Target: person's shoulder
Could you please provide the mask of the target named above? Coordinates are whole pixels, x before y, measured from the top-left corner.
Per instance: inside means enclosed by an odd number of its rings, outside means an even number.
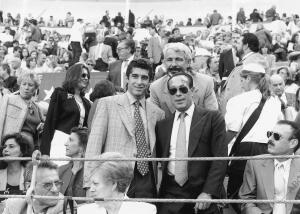
[[[168,76],[166,75],[158,79],[151,83],[151,88],[161,89],[161,88],[167,81],[168,80]]]
[[[151,106],[149,107],[155,111],[160,114],[164,114],[164,111],[151,101],[148,99],[146,100],[147,106]]]
[[[90,203],[92,204],[88,204],[80,205],[77,209],[77,213],[80,214],[93,213],[102,214],[106,214],[106,212],[104,208],[103,207],[99,207],[96,203]]]

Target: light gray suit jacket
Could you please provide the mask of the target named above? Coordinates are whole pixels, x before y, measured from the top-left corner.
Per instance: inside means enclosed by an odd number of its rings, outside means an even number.
[[[149,40],[148,45],[148,50],[147,48],[148,56],[149,58],[153,58],[155,64],[159,63],[161,59],[163,50],[158,37],[156,37],[152,36]]]
[[[214,90],[214,85],[213,78],[209,77],[210,76],[203,74],[197,73],[192,75],[194,83],[193,97],[195,105],[210,110],[218,110],[218,104]],[[175,108],[172,103],[169,92],[168,93],[167,82],[170,76],[166,75],[151,83],[150,88],[150,100],[163,110],[165,111],[166,117],[170,116],[175,112]]]
[[[118,152],[128,157],[136,157],[137,151],[135,137],[135,124],[133,119],[130,105],[127,94],[122,94],[103,98],[99,100],[92,123],[91,129],[85,155],[86,158],[91,158],[106,152]],[[155,129],[156,123],[164,118],[164,112],[148,100],[146,102],[146,107],[147,129],[150,148],[152,156],[155,157],[155,141],[156,143]],[[90,161],[86,161],[84,171],[84,182],[87,186],[92,171],[94,168],[94,164]]]
[[[248,160],[245,169],[243,183],[240,189],[239,194],[240,198],[245,200],[250,199],[270,200],[274,199],[274,168],[275,168],[273,159],[267,159],[263,160]],[[291,163],[289,177],[288,182],[288,186],[286,198],[288,200],[300,200],[300,159],[293,159]],[[273,208],[273,204],[251,203],[242,204],[242,214],[259,214],[263,213],[268,214],[272,212]],[[287,213],[290,214],[294,205],[289,203],[287,206]]]

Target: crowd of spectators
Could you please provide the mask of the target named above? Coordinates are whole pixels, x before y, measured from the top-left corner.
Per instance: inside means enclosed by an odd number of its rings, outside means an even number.
[[[51,196],[64,196],[109,198],[216,199],[224,198],[241,199],[266,199],[287,200],[300,199],[299,159],[274,159],[243,161],[182,161],[155,162],[149,161],[81,161],[72,159],[64,164],[47,160],[39,161],[35,158],[41,154],[44,159],[51,158],[141,158],[157,157],[163,158],[216,157],[265,155],[270,156],[299,154],[300,136],[300,44],[299,40],[300,22],[298,15],[279,17],[275,5],[265,12],[260,14],[256,8],[247,19],[243,7],[238,11],[235,25],[230,16],[225,19],[216,9],[202,20],[198,18],[194,23],[190,17],[186,25],[156,16],[152,19],[148,16],[138,21],[131,10],[127,21],[120,12],[113,19],[107,10],[97,26],[88,24],[81,17],[75,19],[69,11],[65,19],[56,23],[51,15],[49,22],[28,17],[23,22],[20,16],[13,18],[10,13],[5,20],[0,14],[0,22],[5,24],[0,35],[0,131],[1,146],[0,156],[10,158],[35,156],[31,162],[8,159],[0,162],[0,193]],[[112,214],[139,213],[179,214],[196,213],[214,214],[227,213],[250,213],[297,214],[300,209],[298,204],[268,203],[216,204],[208,201],[195,203],[153,203],[109,201],[93,201],[87,204],[83,201],[31,198],[25,199],[9,199],[2,202],[3,213],[60,213],[76,209],[78,213],[96,212]],[[49,102],[39,100],[40,89],[44,82],[43,73],[65,73],[65,78],[61,80],[61,86],[54,89]],[[87,92],[91,84],[92,74],[101,72],[107,77],[93,86],[93,92],[87,97]],[[52,27],[59,26],[68,28],[67,35],[43,26]],[[196,32],[182,34],[183,26],[196,26]]]

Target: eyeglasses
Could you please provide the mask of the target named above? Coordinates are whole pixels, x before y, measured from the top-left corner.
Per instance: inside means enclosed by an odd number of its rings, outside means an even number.
[[[81,76],[81,78],[85,79],[85,78],[89,79],[89,77],[90,79],[89,74],[85,73],[82,73]]]
[[[282,137],[283,136],[278,133],[270,131],[267,132],[267,137],[270,138],[273,134],[274,139],[277,141],[281,139]]]
[[[119,47],[118,46],[117,51],[121,51],[122,50],[127,49],[127,47]]]
[[[178,89],[182,94],[186,94],[187,93],[189,89],[185,86],[181,86],[183,87],[175,88],[171,88],[170,87],[169,92],[171,95],[175,95],[177,92]]]
[[[54,184],[57,189],[60,189],[63,184],[63,181],[59,180],[57,181],[52,182],[44,183],[42,185],[46,190],[50,191],[52,189],[53,185]]]

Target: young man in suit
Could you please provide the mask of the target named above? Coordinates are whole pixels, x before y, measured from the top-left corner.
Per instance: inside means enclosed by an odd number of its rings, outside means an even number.
[[[167,86],[171,100],[176,110],[173,116],[162,121],[158,122],[156,129],[157,149],[157,157],[170,158],[205,157],[223,157],[227,156],[227,146],[225,142],[225,123],[221,114],[216,111],[205,110],[196,106],[193,101],[193,78],[187,73],[182,72],[174,74],[168,81]],[[159,192],[159,198],[204,199],[220,198],[223,182],[225,176],[227,163],[226,161],[173,161],[171,162],[162,162],[162,180]],[[214,204],[206,203],[197,203],[196,205],[191,203],[163,203],[158,206],[158,214],[189,214],[194,213],[195,208],[199,213],[212,214],[219,213],[218,207]]]
[[[107,78],[107,80],[111,81],[114,85],[120,87],[124,89],[126,89],[127,82],[126,77],[126,71],[129,64],[134,58],[135,48],[135,42],[132,40],[124,40],[118,44],[117,49],[117,53],[120,59],[110,64],[108,68],[109,72]]]
[[[187,73],[191,74],[194,83],[193,98],[195,105],[208,109],[213,110],[218,110],[218,105],[216,97],[214,90],[214,85],[213,78],[207,75],[198,73],[191,70],[190,65],[192,59],[192,55],[190,50],[187,46],[182,43],[170,43],[165,46],[164,51],[164,63],[167,68],[167,75],[164,76],[153,82],[150,87],[150,100],[158,106],[165,111],[166,117],[170,116],[175,112],[175,108],[171,101],[168,90],[167,86],[167,82],[170,77],[179,71],[187,72]]]
[[[300,176],[300,159],[297,158],[293,159],[270,159],[248,160],[245,169],[243,183],[240,189],[239,194],[240,198],[245,200],[250,199],[255,199],[266,200],[270,199],[279,200],[296,200],[300,198],[300,184],[299,180]],[[268,151],[270,156],[285,155],[292,155],[299,148],[300,132],[299,128],[295,122],[283,120],[276,124],[272,131],[268,132],[267,134],[269,138],[268,143]],[[266,203],[265,204],[259,203],[244,203],[242,206],[242,213],[249,214],[271,213],[275,214],[294,213],[294,214],[299,213],[299,204],[296,205],[279,203],[274,204]]]
[[[152,76],[152,67],[146,60],[142,59],[132,60],[128,66],[126,74],[128,83],[128,90],[125,94],[108,97],[99,100],[93,119],[85,156],[87,158],[96,156],[104,152],[117,152],[121,153],[127,157],[155,157],[155,151],[154,149],[156,140],[155,135],[155,126],[158,121],[164,119],[164,112],[151,102],[145,99],[145,94]],[[155,164],[140,161],[135,163],[134,170],[134,177],[127,194],[129,197],[150,198],[156,196],[155,174],[156,170]],[[91,173],[94,167],[92,162],[86,161],[84,171],[84,178],[85,186],[89,186],[88,184]]]

